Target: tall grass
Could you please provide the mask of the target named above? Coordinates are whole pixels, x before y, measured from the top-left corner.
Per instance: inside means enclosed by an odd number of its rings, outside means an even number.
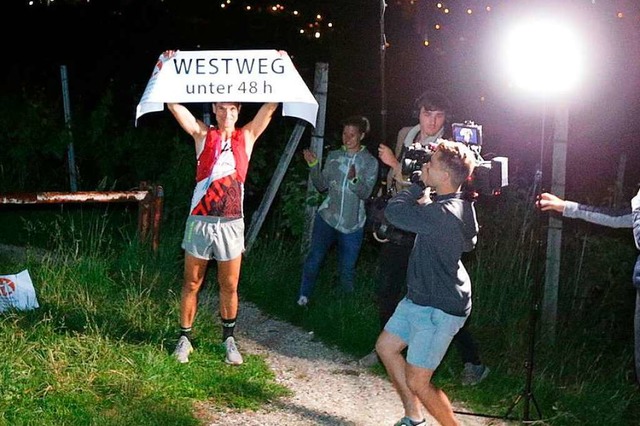
[[[254,408],[287,392],[276,384],[261,358],[248,356],[242,369],[224,366],[217,319],[213,309],[200,309],[196,327],[198,348],[187,367],[175,363],[169,356],[175,342],[182,266],[181,237],[183,225],[175,210],[163,224],[160,252],[154,254],[135,240],[134,215],[112,209],[89,214],[84,210],[34,214],[14,228],[26,230],[28,236],[6,240],[39,242],[49,250],[43,258],[33,249],[25,261],[0,256],[1,271],[9,273],[28,268],[35,282],[41,307],[35,311],[3,313],[0,317],[0,356],[7,361],[0,365],[0,424],[197,424],[192,404],[206,400],[221,407]],[[566,221],[555,342],[541,333],[535,301],[539,301],[541,263],[540,236],[547,230],[530,212],[530,201],[515,191],[496,200],[477,203],[481,231],[477,248],[464,259],[473,281],[473,312],[469,320],[484,362],[492,369],[488,378],[476,387],[461,387],[458,377],[462,367],[458,354],[450,350],[433,379],[455,400],[464,401],[476,413],[504,416],[510,408],[512,417],[521,418],[528,401],[532,420],[538,420],[537,406],[541,412],[541,423],[553,425],[635,425],[640,418],[640,397],[633,379],[633,291],[629,277],[636,254],[628,230],[609,230]],[[371,351],[378,334],[378,317],[374,302],[379,246],[368,234],[358,264],[356,293],[346,296],[338,290],[336,253],[329,253],[311,303],[306,309],[295,305],[303,258],[300,239],[282,232],[275,223],[267,223],[264,232],[245,256],[240,283],[240,299],[253,301],[269,314],[312,331],[315,337],[359,358]],[[533,361],[532,400],[525,398],[527,362]],[[205,301],[217,287],[211,281],[203,291]]]
[[[511,192],[496,200],[480,200],[477,205],[479,221],[482,225],[477,248],[464,259],[473,281],[473,312],[470,318],[470,328],[479,345],[482,359],[492,369],[489,377],[476,387],[462,387],[459,380],[462,364],[455,350],[449,351],[434,379],[452,398],[465,401],[475,412],[503,417],[510,409],[510,417],[522,419],[526,403],[529,410],[529,419],[552,425],[635,425],[640,423],[640,396],[633,377],[633,309],[635,293],[629,280],[636,254],[629,230],[605,230],[569,222],[565,224],[561,283],[555,341],[542,334],[540,314],[544,259],[545,218],[532,213],[532,204],[523,193]],[[330,254],[323,267],[312,303],[308,308],[300,308],[295,303],[300,280],[303,257],[297,240],[284,241],[263,236],[246,257],[243,268],[241,294],[272,314],[312,331],[317,338],[334,345],[356,356],[363,356],[371,350],[378,334],[378,318],[373,296],[376,283],[378,244],[372,238],[365,241],[359,264],[355,295],[345,296],[336,289],[336,260],[334,252]],[[531,394],[526,393],[527,369],[531,360],[532,366]]]
[[[31,248],[24,260],[0,255],[0,270],[8,274],[27,268],[36,286],[40,308],[28,312],[13,311],[0,314],[0,387],[0,425],[124,425],[193,425],[201,423],[194,415],[194,402],[205,401],[222,408],[252,409],[289,391],[274,383],[273,375],[261,358],[248,356],[242,369],[225,365],[218,321],[212,309],[201,309],[198,318],[197,352],[193,354],[189,365],[179,365],[170,355],[176,340],[181,269],[177,254],[177,235],[169,230],[164,235],[166,243],[157,255],[128,235],[134,235],[135,225],[123,223],[121,228],[108,226],[103,211],[89,220],[84,212],[64,215],[43,227],[34,221],[26,230],[37,242],[42,236],[34,235],[42,229],[54,229],[45,255]]]

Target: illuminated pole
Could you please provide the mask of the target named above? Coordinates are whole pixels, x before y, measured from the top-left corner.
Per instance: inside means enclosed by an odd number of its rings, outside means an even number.
[[[551,99],[555,102],[554,138],[551,192],[564,199],[566,162],[566,153],[568,137],[568,105],[564,100],[581,78],[581,73],[584,69],[582,54],[583,49],[573,31],[565,23],[537,17],[513,29],[507,45],[506,64],[513,85],[530,91],[538,96],[543,95],[546,101]],[[541,319],[546,335],[552,343],[555,339],[555,334],[562,234],[562,221],[558,218],[550,217],[547,235],[547,245],[544,288]]]
[[[557,298],[559,290],[560,261],[561,255],[562,229],[562,219],[554,216],[549,216],[545,273],[545,292],[542,307],[542,323],[550,340],[555,342],[555,326],[557,319]],[[567,105],[563,103],[558,103],[555,108],[554,135],[552,170],[552,179],[551,192],[564,200],[565,194],[566,170],[566,158],[568,135],[568,126],[569,114]]]
[[[507,41],[503,67],[507,72],[507,77],[513,86],[528,90],[536,96],[542,96],[545,103],[551,99],[555,102],[554,142],[552,176],[552,192],[564,198],[564,188],[566,164],[566,148],[568,137],[568,108],[562,100],[578,82],[583,68],[581,46],[566,24],[542,17],[535,17],[513,29]],[[524,390],[516,399],[507,412],[507,418],[520,400],[524,401],[523,415],[526,422],[530,419],[530,405],[532,401],[541,419],[542,415],[533,393],[534,350],[540,298],[543,306],[541,318],[547,341],[553,343],[555,337],[560,259],[560,252],[562,237],[562,224],[561,219],[550,217],[547,238],[546,263],[544,289],[542,285],[542,277],[539,269],[541,248],[541,211],[537,210],[538,219],[535,224],[536,242],[534,254],[535,267],[529,329],[528,355],[525,364],[527,374]],[[535,199],[530,201],[534,204],[542,192],[542,174],[544,159],[545,129],[545,113],[543,114],[541,137],[540,163],[535,175],[534,192]]]

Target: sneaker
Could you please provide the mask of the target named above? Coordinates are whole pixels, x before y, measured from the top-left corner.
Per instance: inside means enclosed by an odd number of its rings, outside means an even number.
[[[464,368],[461,375],[461,383],[466,386],[469,385],[475,385],[479,383],[486,378],[489,373],[489,368],[482,364],[478,365],[475,365],[469,362],[464,364]]]
[[[405,416],[396,423],[395,422],[394,426],[422,426],[426,425],[426,420],[424,419],[417,423],[411,420],[409,417]]]
[[[363,367],[369,368],[374,366],[380,364],[380,360],[377,353],[374,348],[374,350],[373,351],[362,358],[358,361],[358,364]]]
[[[173,353],[173,355],[179,363],[186,363],[189,361],[188,357],[191,352],[193,352],[193,347],[189,340],[186,336],[180,336],[179,340]]]
[[[297,302],[298,306],[304,307],[307,306],[308,302],[308,298],[305,296],[300,296]]]
[[[233,336],[229,336],[224,343],[226,350],[226,354],[225,363],[233,365],[239,365],[243,363],[243,359],[237,348],[234,337]]]

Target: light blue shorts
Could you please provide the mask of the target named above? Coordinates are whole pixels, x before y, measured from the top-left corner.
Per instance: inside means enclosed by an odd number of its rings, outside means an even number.
[[[188,253],[195,257],[207,260],[214,259],[218,261],[226,261],[234,259],[241,255],[245,251],[244,238],[244,218],[227,219],[223,218],[215,218],[203,216],[189,216],[186,222],[185,231],[182,243],[182,248]]]
[[[433,307],[418,305],[404,297],[399,303],[392,316],[384,327],[386,331],[397,336],[405,342],[408,346],[406,359],[409,364],[426,369],[435,370],[443,359],[454,336],[466,321],[466,317],[455,316]]]

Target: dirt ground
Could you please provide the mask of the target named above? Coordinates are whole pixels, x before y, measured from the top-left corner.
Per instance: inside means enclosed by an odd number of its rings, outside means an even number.
[[[244,301],[241,303],[236,334],[238,346],[241,352],[263,356],[274,372],[278,382],[286,386],[293,392],[293,396],[281,399],[255,412],[220,411],[201,403],[197,408],[198,415],[208,425],[223,425],[300,426],[304,425],[341,426],[393,426],[403,415],[402,404],[389,381],[360,366],[354,358],[315,340],[313,334],[293,325],[265,316],[254,304]],[[515,425],[516,422],[470,415],[457,414],[461,425],[470,426],[493,425]],[[460,401],[452,401],[456,412],[469,412]],[[437,425],[434,419],[428,417],[426,425]]]

